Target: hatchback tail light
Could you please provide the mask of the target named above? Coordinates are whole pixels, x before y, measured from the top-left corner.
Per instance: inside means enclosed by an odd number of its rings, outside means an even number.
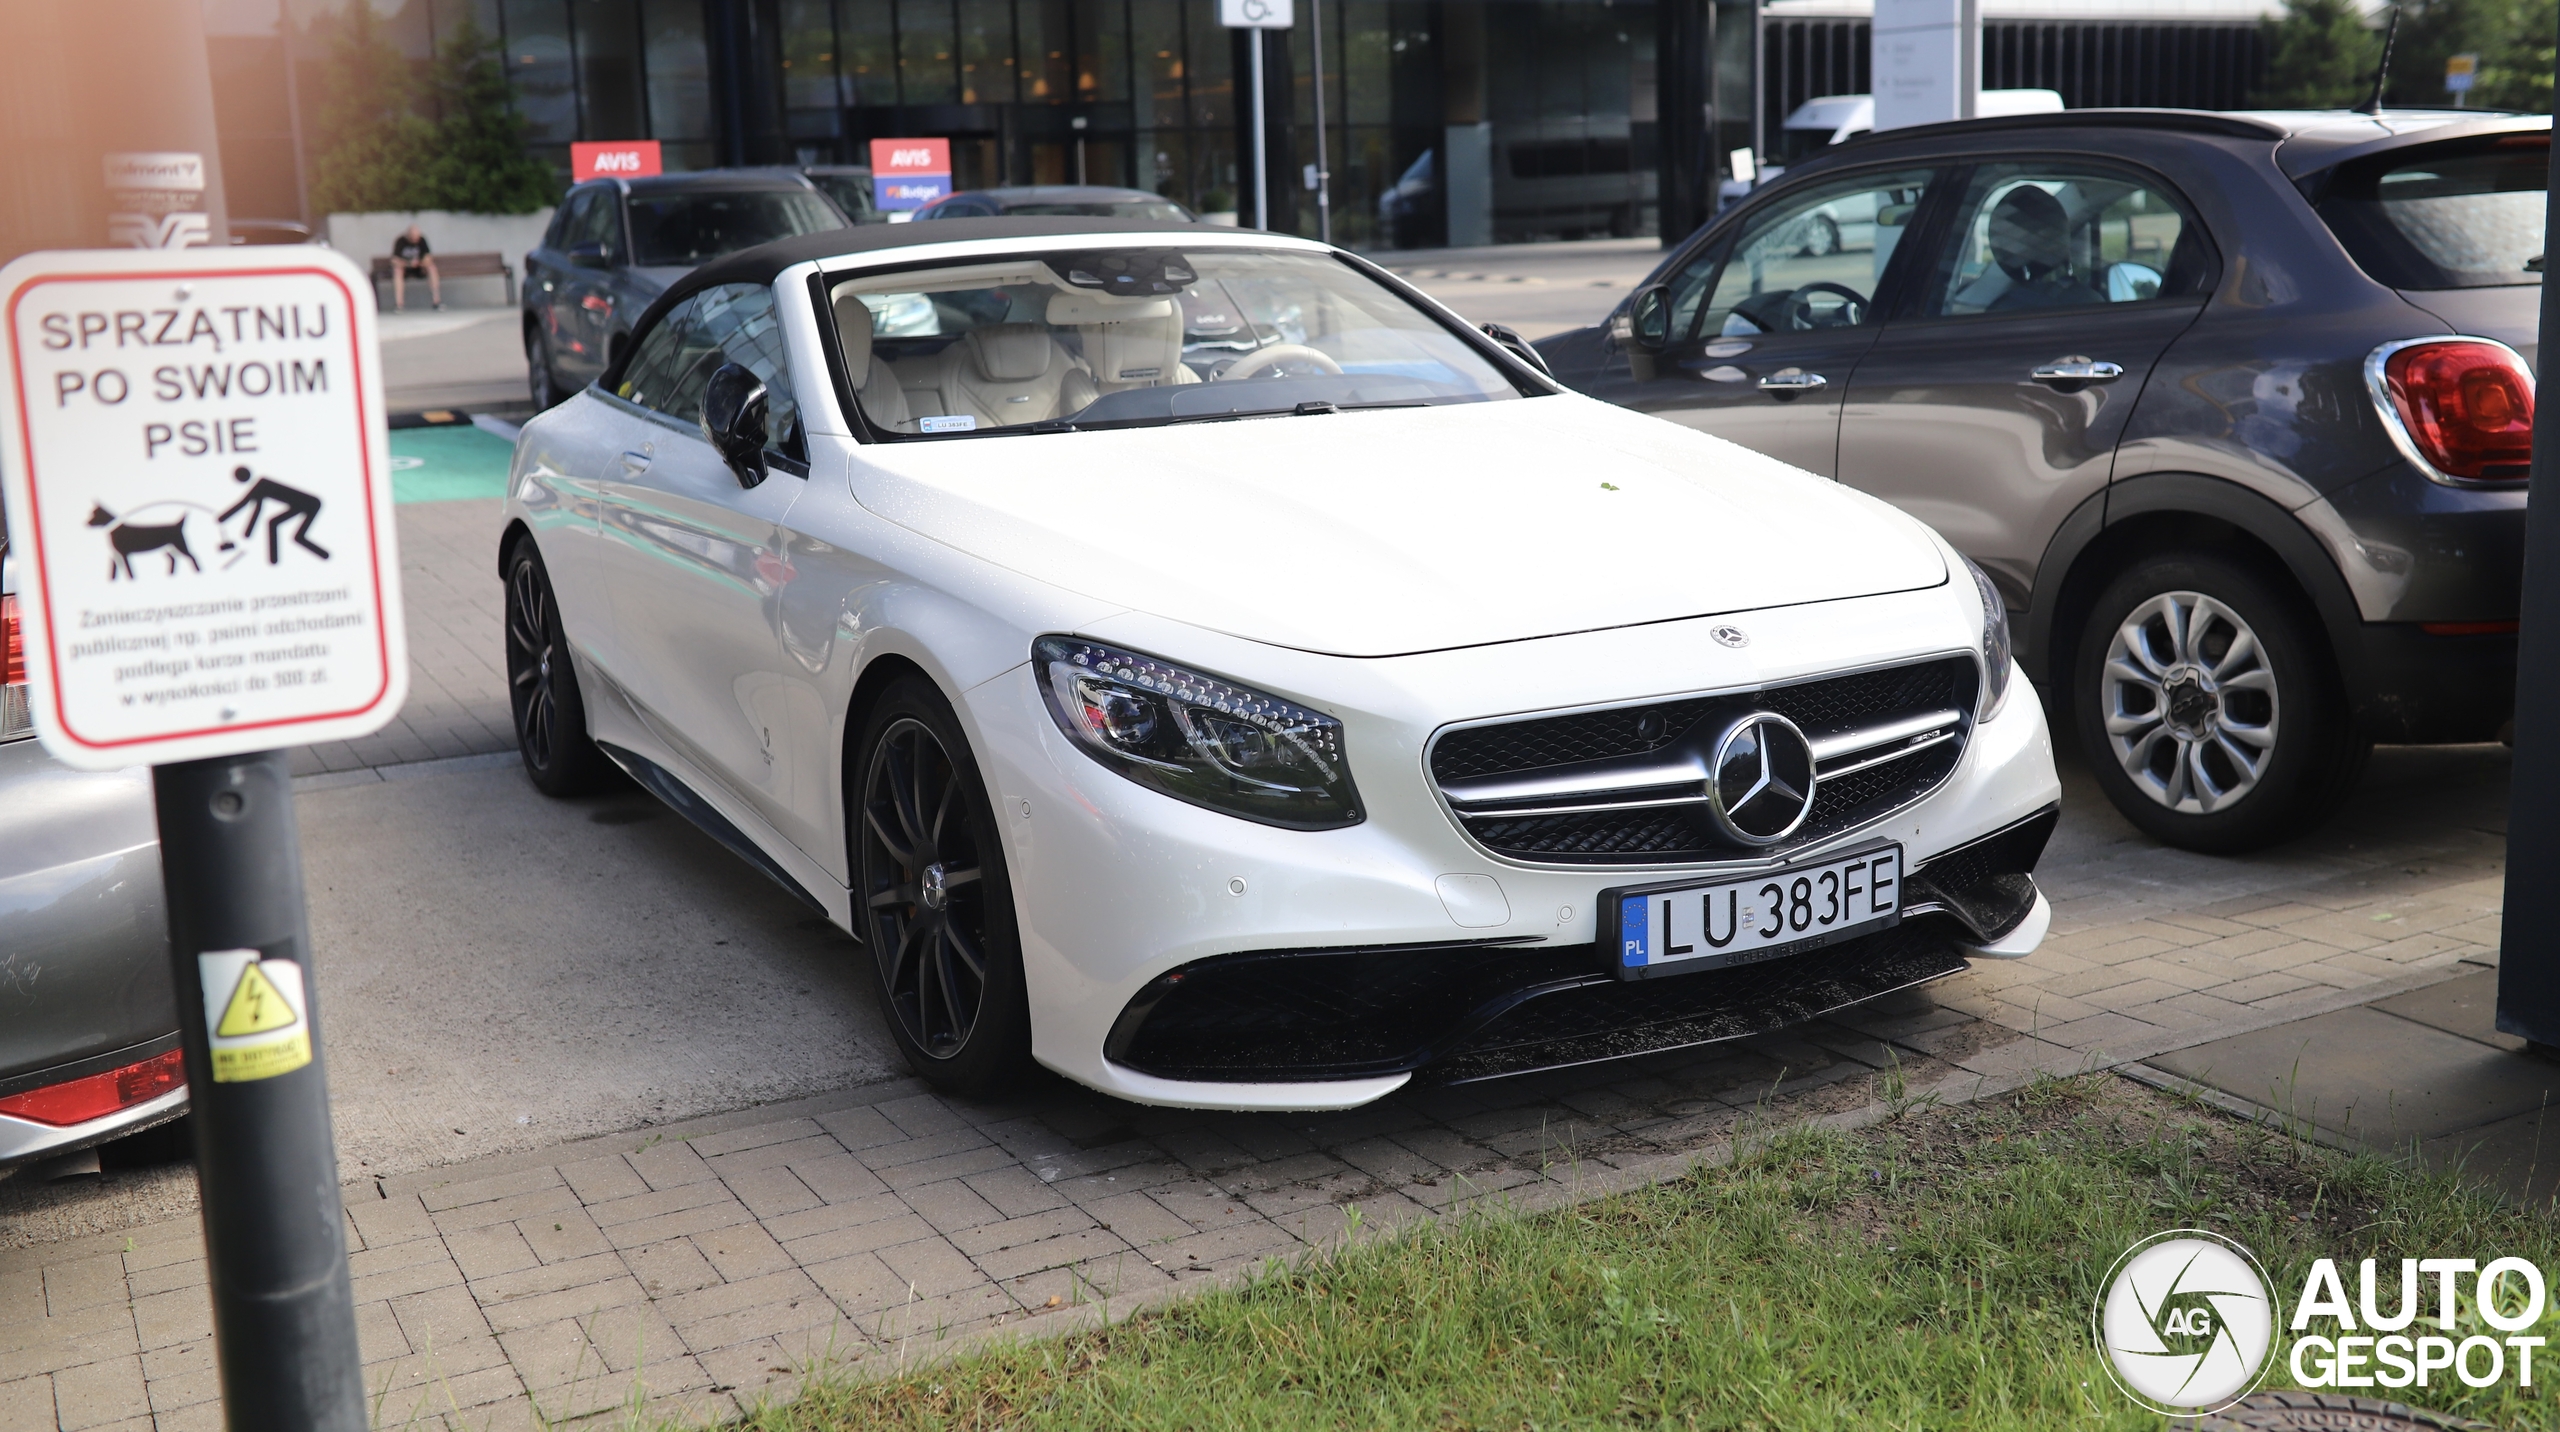
[[[2535,381],[2520,355],[2503,344],[2475,338],[2440,338],[2385,344],[2368,358],[2367,372],[2374,399],[2401,450],[2440,481],[2501,483],[2523,481],[2529,476]]]
[[[0,595],[0,741],[16,740],[34,734],[24,654],[23,634],[16,596]]]
[[[88,1122],[142,1104],[184,1086],[183,1051],[172,1049],[142,1061],[0,1099],[0,1114],[59,1128]]]

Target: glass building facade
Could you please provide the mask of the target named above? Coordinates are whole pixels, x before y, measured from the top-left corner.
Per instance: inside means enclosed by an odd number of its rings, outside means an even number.
[[[573,140],[659,139],[670,169],[747,164],[862,164],[871,138],[948,137],[958,187],[1079,181],[1151,189],[1202,210],[1252,213],[1250,44],[1265,44],[1271,227],[1315,235],[1319,75],[1333,238],[1361,249],[1685,232],[1708,217],[1727,154],[1752,142],[1754,20],[1746,0],[1296,0],[1296,28],[1261,38],[1219,26],[1215,0],[207,0],[222,10],[291,14],[276,42],[230,39],[216,95],[238,184],[273,172],[281,58],[290,49],[303,96],[321,92],[316,70],[347,4],[373,3],[396,41],[423,65],[468,17],[498,40],[535,148],[562,168]],[[2163,22],[2107,25],[2086,21],[1988,24],[1985,75],[1993,84],[2056,84],[2073,103],[2235,103],[2260,64],[2249,26]],[[1853,0],[1836,15],[1802,15],[1822,0],[1784,0],[1761,28],[1764,122],[1773,128],[1802,99],[1865,88],[1866,21]]]

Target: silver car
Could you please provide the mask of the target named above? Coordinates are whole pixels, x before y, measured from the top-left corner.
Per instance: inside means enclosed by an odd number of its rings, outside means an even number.
[[[48,1160],[57,1173],[93,1171],[96,1163],[68,1157],[178,1120],[188,1106],[169,956],[151,779],[143,768],[103,774],[70,770],[53,760],[35,740],[7,533],[0,527],[0,1170]],[[140,1152],[146,1158],[176,1155],[186,1147],[174,1128]]]

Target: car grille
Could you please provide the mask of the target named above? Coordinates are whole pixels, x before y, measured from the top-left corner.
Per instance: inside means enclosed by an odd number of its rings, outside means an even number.
[[[1956,769],[1969,734],[1978,673],[1971,656],[1953,656],[1744,692],[1466,727],[1442,733],[1431,749],[1429,769],[1464,830],[1492,851],[1535,861],[1574,864],[1683,863],[1781,854],[1874,821],[1932,791]],[[1708,812],[1696,752],[1735,717],[1755,710],[1776,712],[1794,721],[1818,749],[1836,752],[1820,764],[1812,808],[1800,828],[1776,846],[1746,847],[1723,835]],[[1533,775],[1539,797],[1509,795]],[[1661,779],[1652,785],[1631,784],[1657,768]]]

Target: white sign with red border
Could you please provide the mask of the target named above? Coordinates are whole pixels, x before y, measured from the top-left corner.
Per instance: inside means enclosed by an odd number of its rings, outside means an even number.
[[[85,770],[159,764],[361,736],[387,725],[406,697],[407,666],[374,306],[365,276],[343,256],[324,248],[53,252],[27,255],[0,269],[0,478],[38,735],[57,760]]]

